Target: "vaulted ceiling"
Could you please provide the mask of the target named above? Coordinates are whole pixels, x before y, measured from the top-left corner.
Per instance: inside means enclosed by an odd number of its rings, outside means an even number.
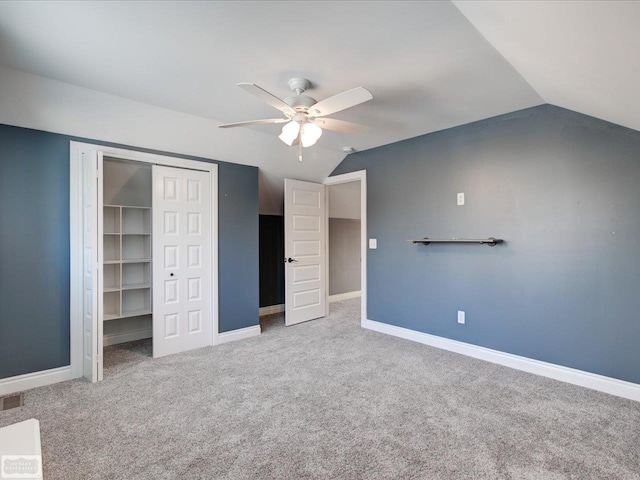
[[[437,2],[220,1],[209,2],[0,2],[0,122],[86,137],[258,166],[260,170],[261,212],[280,212],[283,177],[321,181],[344,159],[343,146],[363,150],[547,102],[639,129],[637,88],[640,72],[638,62],[640,2],[525,2],[441,1]],[[371,90],[375,99],[334,117],[372,126],[370,134],[349,135],[326,131],[315,146],[305,150],[303,163],[297,161],[295,150],[278,141],[279,125],[223,130],[217,124],[278,116],[278,112],[235,86],[237,82],[253,82],[281,97],[290,95],[286,81],[293,76],[307,77],[314,85],[308,94],[319,100],[359,85]]]

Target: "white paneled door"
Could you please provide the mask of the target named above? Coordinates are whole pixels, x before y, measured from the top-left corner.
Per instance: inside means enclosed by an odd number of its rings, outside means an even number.
[[[206,172],[154,165],[153,172],[153,357],[159,357],[210,345],[211,284],[210,255],[211,235],[210,174]]]
[[[286,285],[285,312],[285,322],[287,326],[326,316],[326,252],[325,241],[326,215],[323,185],[295,180],[285,179],[285,281]]]

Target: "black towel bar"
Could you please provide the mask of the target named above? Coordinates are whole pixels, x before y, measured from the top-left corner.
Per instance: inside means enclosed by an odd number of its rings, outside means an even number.
[[[431,239],[426,237],[418,240],[407,240],[413,244],[420,243],[424,245],[428,245],[432,243],[465,243],[484,244],[488,245],[492,247],[499,243],[503,243],[505,241],[502,239],[498,239],[491,237],[484,239],[462,239],[458,238],[446,239]]]

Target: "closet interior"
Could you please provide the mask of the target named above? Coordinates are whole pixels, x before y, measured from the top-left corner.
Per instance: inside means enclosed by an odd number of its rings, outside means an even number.
[[[152,337],[152,232],[152,165],[105,157],[103,161],[103,293],[103,334],[104,346],[128,342]]]

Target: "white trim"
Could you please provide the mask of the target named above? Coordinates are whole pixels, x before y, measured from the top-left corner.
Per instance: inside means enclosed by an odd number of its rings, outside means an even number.
[[[73,378],[71,366],[66,366],[25,374],[11,377],[0,380],[0,395],[7,395],[19,392],[68,380]]]
[[[260,325],[254,326],[238,329],[227,332],[223,332],[218,335],[218,343],[221,344],[244,339],[260,335],[261,333],[261,329]]]
[[[261,307],[260,307],[259,311],[259,315],[260,317],[273,314],[280,313],[285,311],[285,305],[283,304],[278,304],[269,306]]]
[[[115,334],[108,334],[103,336],[103,345],[104,347],[112,345],[124,343],[143,339],[152,338],[153,329],[149,328],[150,329],[144,329],[121,333]]]
[[[364,328],[431,346],[497,364],[576,385],[640,402],[640,384],[625,381],[580,370],[528,358],[449,339],[383,323],[370,320],[366,320]]]
[[[82,152],[96,150],[108,156],[134,161],[210,172],[212,205],[211,212],[211,331],[210,345],[219,344],[218,335],[219,296],[218,290],[218,164],[184,159],[95,144],[70,141],[70,338],[71,378],[78,378],[83,376],[82,362],[83,358],[83,330],[82,319],[83,315],[82,268],[83,223],[82,208]]]
[[[353,292],[348,292],[340,294],[330,295],[327,300],[331,303],[349,299],[357,298],[361,296],[361,291],[351,291]]]
[[[323,181],[323,185],[334,185],[358,181],[360,182],[361,230],[361,326],[364,328],[367,321],[367,250],[368,246],[367,237],[367,185],[366,170],[352,172],[329,177]],[[328,291],[329,291],[328,284],[330,272],[328,266],[328,255],[327,253],[326,264],[326,285],[327,299],[329,302]],[[328,250],[328,207],[327,212],[326,244]]]

